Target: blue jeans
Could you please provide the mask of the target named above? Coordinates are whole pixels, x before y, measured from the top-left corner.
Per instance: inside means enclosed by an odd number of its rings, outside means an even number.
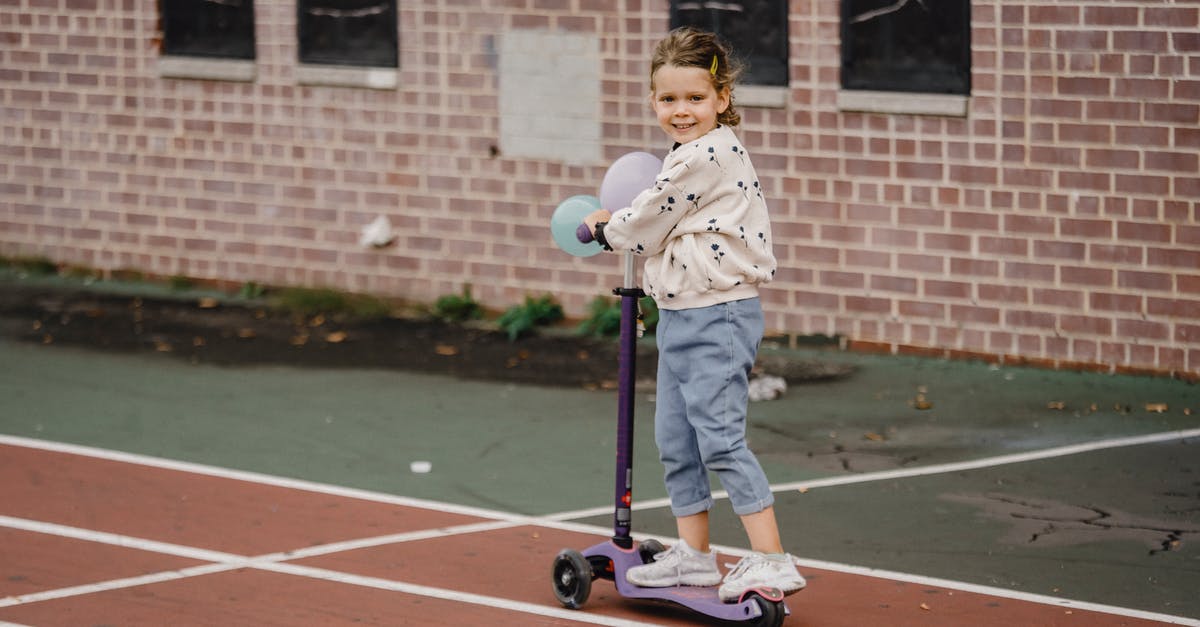
[[[665,482],[675,517],[689,516],[709,510],[713,506],[708,471],[715,471],[737,515],[751,514],[772,506],[774,499],[764,472],[745,440],[748,399],[748,377],[764,332],[764,318],[758,297],[696,309],[661,310],[655,337],[659,348],[655,425],[655,439],[665,471]]]

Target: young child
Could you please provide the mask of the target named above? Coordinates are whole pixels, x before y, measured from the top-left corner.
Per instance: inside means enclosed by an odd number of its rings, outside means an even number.
[[[627,581],[642,587],[717,586],[722,600],[734,603],[749,589],[770,585],[790,594],[806,586],[791,557],[783,551],[773,508],[774,499],[764,472],[745,442],[748,378],[765,328],[757,286],[771,280],[776,269],[767,207],[748,155],[730,128],[741,121],[733,105],[732,89],[737,73],[723,44],[711,33],[684,28],[673,31],[656,46],[651,65],[651,91],[654,112],[663,131],[675,142],[653,187],[633,199],[632,206],[611,213],[602,209],[584,218],[600,243],[608,249],[626,250],[646,258],[642,285],[661,311],[656,333],[659,350],[655,434],[680,541],[650,563],[627,570]],[[713,505],[707,471],[716,472],[742,522],[753,550],[723,579],[709,544],[709,510]]]

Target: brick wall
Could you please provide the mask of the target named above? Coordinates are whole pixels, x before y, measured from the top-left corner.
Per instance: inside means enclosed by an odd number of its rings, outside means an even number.
[[[298,78],[294,2],[256,1],[258,58],[249,82],[161,77],[154,0],[0,0],[0,256],[44,256],[64,264],[226,281],[329,286],[431,302],[470,283],[478,300],[500,309],[530,294],[554,293],[575,315],[619,278],[616,257],[570,258],[553,248],[546,226],[554,205],[573,194],[596,193],[607,164],[627,151],[665,148],[645,103],[647,53],[668,24],[663,0],[462,0],[401,2],[399,84],[389,89],[309,85]],[[838,103],[839,11],[836,1],[791,0],[791,84],[779,107],[744,106],[741,132],[772,203],[780,276],[764,294],[770,328],[785,333],[843,335],[854,347],[1200,377],[1200,8],[1194,2],[976,1],[973,6],[973,89],[965,117],[853,111]],[[521,75],[500,76],[500,37],[534,29],[594,36],[600,56],[600,101],[577,103],[601,126],[601,158],[592,162],[506,155],[501,136],[499,85]],[[380,214],[389,218],[400,236],[393,246],[375,251],[358,246],[359,231]]]

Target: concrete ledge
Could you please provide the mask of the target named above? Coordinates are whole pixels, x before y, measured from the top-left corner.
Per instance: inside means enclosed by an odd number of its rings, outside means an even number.
[[[365,88],[386,90],[395,89],[398,85],[398,70],[390,68],[355,67],[320,65],[298,65],[295,72],[298,84]]]
[[[738,85],[735,89],[735,102],[736,106],[771,108],[786,108],[790,91],[788,87],[749,85]]]
[[[220,80],[246,82],[255,81],[257,74],[256,61],[182,56],[161,56],[158,60],[158,72],[160,77],[205,80]]]
[[[967,112],[969,96],[856,90],[843,90],[838,92],[837,103],[839,110],[879,113],[929,115],[965,117]]]

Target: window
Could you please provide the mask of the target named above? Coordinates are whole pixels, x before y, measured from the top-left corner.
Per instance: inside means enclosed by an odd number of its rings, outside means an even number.
[[[163,36],[162,51],[167,55],[241,59],[255,59],[254,21],[253,0],[161,0],[160,6]]]
[[[842,86],[847,89],[970,95],[970,0],[842,0]]]
[[[734,55],[746,66],[741,82],[748,85],[788,86],[788,55],[787,0],[670,0],[670,27],[692,26],[716,33],[726,40],[733,50]]]
[[[310,64],[398,68],[398,42],[396,0],[298,0],[298,33],[300,62]]]

